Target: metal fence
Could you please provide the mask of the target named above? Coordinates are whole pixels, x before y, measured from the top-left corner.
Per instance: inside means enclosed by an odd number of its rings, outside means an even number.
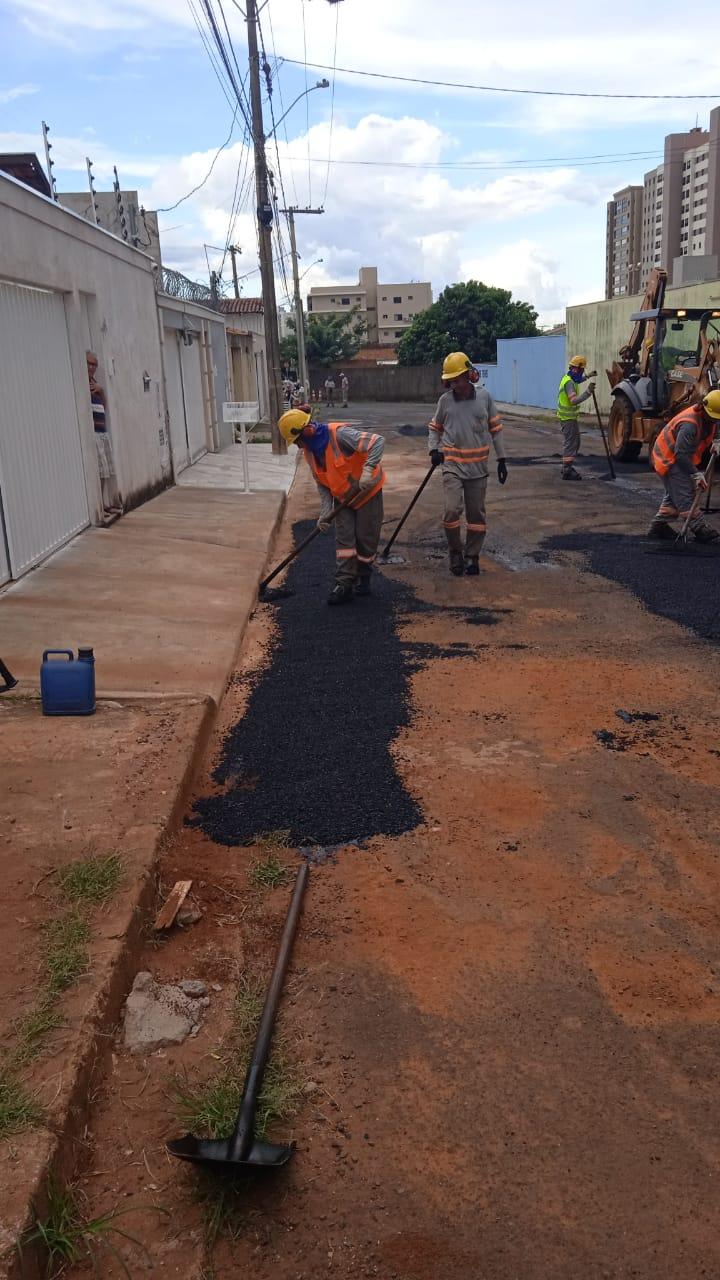
[[[216,309],[220,308],[218,294],[207,286],[191,280],[183,275],[183,274],[163,266],[161,286],[163,292],[171,296],[184,301],[192,302]]]

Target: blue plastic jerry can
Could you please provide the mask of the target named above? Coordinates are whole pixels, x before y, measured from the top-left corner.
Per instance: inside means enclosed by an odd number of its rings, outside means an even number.
[[[76,659],[72,650],[45,650],[40,675],[40,683],[43,715],[91,715],[96,711],[94,657],[92,648],[80,648]]]

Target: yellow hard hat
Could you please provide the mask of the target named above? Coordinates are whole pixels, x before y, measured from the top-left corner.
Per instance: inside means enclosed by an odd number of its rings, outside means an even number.
[[[471,362],[465,353],[459,352],[451,352],[444,360],[442,372],[442,380],[444,381],[453,379],[473,369]]]
[[[705,395],[702,402],[704,408],[709,417],[716,420],[720,420],[720,389],[714,389]]]
[[[570,360],[569,367],[575,367],[586,368],[587,364],[587,358],[581,355],[580,356],[576,356]]]
[[[278,428],[281,434],[288,444],[296,443],[298,437],[302,431],[309,423],[311,419],[311,413],[298,408],[287,410],[278,420]]]

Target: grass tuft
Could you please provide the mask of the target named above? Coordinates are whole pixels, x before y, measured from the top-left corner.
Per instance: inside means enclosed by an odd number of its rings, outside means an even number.
[[[90,939],[90,926],[80,911],[72,911],[50,922],[45,929],[43,953],[43,965],[45,977],[45,988],[48,996],[54,996],[70,987],[87,969],[89,960],[88,947]]]
[[[233,1130],[240,1104],[245,1076],[245,1065],[234,1062],[225,1064],[219,1073],[207,1081],[192,1084],[187,1081],[175,1081],[175,1091],[179,1106],[180,1118],[190,1132],[213,1138],[228,1137]],[[294,1112],[300,1092],[299,1083],[281,1048],[275,1050],[266,1070],[256,1115],[255,1133],[258,1138],[263,1138],[274,1121],[288,1119]]]
[[[98,905],[105,905],[116,891],[121,881],[123,869],[120,857],[116,853],[107,855],[93,855],[85,859],[74,861],[59,871],[58,880],[64,896],[71,902]]]
[[[286,849],[290,847],[290,842],[291,828],[285,828],[283,829],[276,829],[259,833],[255,838],[255,842],[267,851],[282,849]]]
[[[21,1067],[30,1063],[38,1053],[46,1036],[63,1024],[63,1017],[49,994],[43,993],[37,1004],[16,1024],[17,1044],[9,1057],[14,1067]]]
[[[12,1067],[3,1064],[0,1068],[0,1139],[16,1135],[29,1128],[35,1127],[41,1121],[41,1113],[40,1109],[23,1087],[17,1078]]]
[[[130,1241],[142,1250],[148,1264],[151,1260],[143,1245],[138,1239],[116,1225],[117,1218],[132,1210],[133,1205],[91,1219],[84,1216],[74,1187],[62,1185],[52,1176],[47,1184],[47,1214],[43,1217],[35,1214],[34,1222],[17,1245],[21,1257],[24,1248],[39,1247],[44,1257],[46,1277],[56,1277],[68,1267],[90,1261],[96,1276],[98,1273],[96,1255],[101,1244],[109,1251],[128,1279],[133,1280],[127,1264],[109,1237],[115,1235]]]
[[[265,858],[255,863],[251,872],[252,881],[260,887],[274,889],[285,883],[288,875],[288,869],[279,859],[276,855],[271,853]]]

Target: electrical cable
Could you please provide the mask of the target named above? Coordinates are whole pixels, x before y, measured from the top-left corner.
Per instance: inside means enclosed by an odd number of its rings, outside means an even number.
[[[328,147],[328,157],[324,190],[323,199],[321,203],[324,207],[326,201],[329,181],[332,147],[332,141],[334,118],[335,76],[335,67],[337,54],[339,5],[335,5],[335,33],[333,57],[332,89]]]
[[[220,65],[204,30],[193,0],[188,0],[188,5],[202,42],[206,50],[210,62],[221,89],[230,107],[234,106],[232,94],[223,78]]]
[[[615,163],[637,163],[642,160],[662,159],[662,152],[648,152],[633,156],[608,156],[603,158],[585,160],[568,157],[560,157],[555,160],[542,159],[512,160],[500,162],[409,162],[388,160],[378,161],[355,159],[331,159],[330,164],[337,165],[404,169],[415,170],[468,170],[478,172],[506,172],[514,170],[527,171],[554,168],[559,164],[570,164],[578,168],[606,165],[611,159]],[[314,163],[327,164],[327,157],[313,157]],[[288,155],[286,159],[304,163],[304,158]]]
[[[200,183],[197,184],[193,189],[170,206],[159,208],[154,212],[161,213],[172,211],[202,188],[208,181],[214,169],[216,163],[221,153],[229,144],[233,134],[239,108],[236,104],[230,131],[228,136],[218,149],[214,157],[207,173]]]
[[[616,93],[520,88],[458,82],[452,82],[344,67],[331,67],[327,64],[308,62],[305,49],[305,57],[303,61],[282,56],[282,61],[299,66],[312,67],[313,69],[332,70],[340,73],[378,79],[429,86],[492,93],[571,98],[584,98],[614,100],[693,100],[717,99],[719,93],[677,94],[666,94]]]
[[[312,205],[312,187],[309,131],[310,131],[309,118],[308,73],[305,10],[305,0],[301,0],[302,10],[303,38],[306,102],[306,128],[307,150],[308,176],[308,205]],[[298,62],[298,65],[303,65]]]

